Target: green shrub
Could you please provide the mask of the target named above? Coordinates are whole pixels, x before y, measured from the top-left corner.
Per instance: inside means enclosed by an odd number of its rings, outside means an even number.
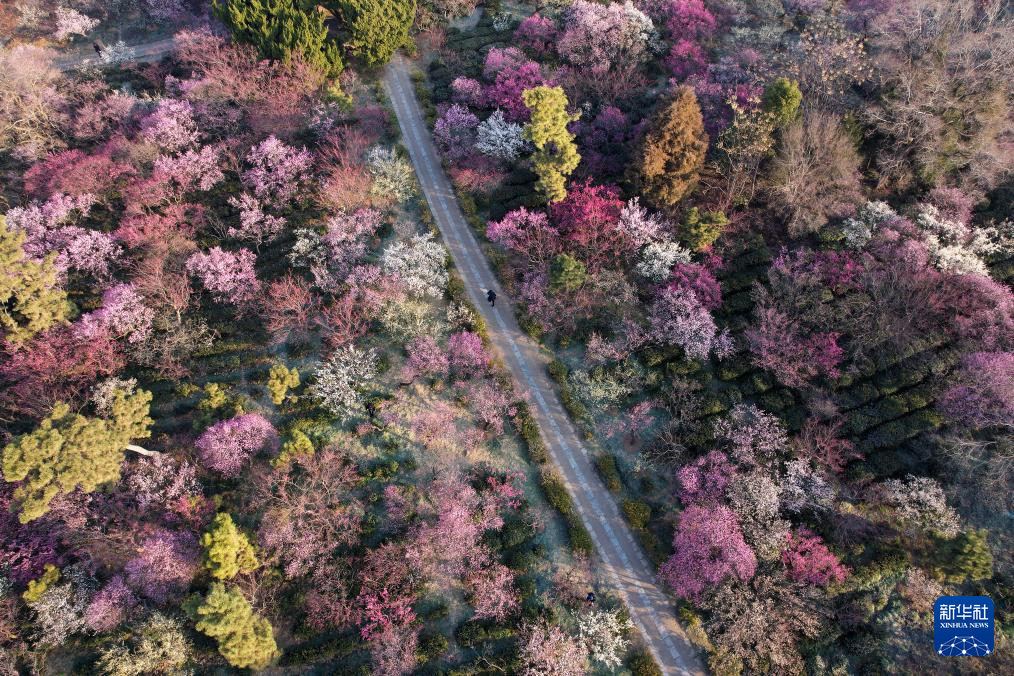
[[[448,650],[449,642],[446,636],[440,633],[421,637],[419,644],[418,655],[420,662],[426,662],[434,660],[440,657]]]
[[[515,404],[517,412],[513,419],[516,429],[524,440],[527,447],[529,459],[534,463],[543,464],[547,462],[549,458],[548,451],[542,439],[527,402],[520,401]]]
[[[637,650],[632,652],[628,662],[628,666],[633,676],[662,676],[662,671],[653,658],[650,653],[645,650]]]
[[[620,491],[622,487],[622,482],[614,457],[608,454],[599,455],[595,460],[595,467],[609,491],[616,493]]]
[[[634,529],[641,530],[645,529],[651,516],[651,509],[649,505],[643,501],[631,499],[624,499],[621,503],[621,508],[627,520]]]
[[[567,377],[569,373],[569,368],[560,359],[555,359],[548,365],[548,373],[557,383],[563,386],[567,386]]]

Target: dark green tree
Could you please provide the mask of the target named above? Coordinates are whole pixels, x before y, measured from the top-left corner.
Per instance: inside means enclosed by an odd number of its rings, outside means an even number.
[[[214,7],[216,17],[228,26],[236,40],[254,45],[265,58],[288,62],[293,54],[297,54],[304,60],[330,76],[338,76],[343,68],[339,45],[329,38],[323,15],[314,5],[307,7],[299,0],[216,0]]]
[[[335,4],[337,12],[349,34],[349,38],[345,44],[349,51],[361,57],[368,67],[386,64],[397,49],[410,44],[409,30],[413,23],[416,11],[416,0],[336,0]]]
[[[767,84],[765,87],[762,99],[762,109],[767,113],[772,116],[772,120],[776,127],[784,127],[796,119],[802,99],[802,94],[797,83],[784,77],[780,77]]]
[[[575,291],[583,285],[587,276],[586,266],[580,261],[569,255],[564,253],[557,256],[552,263],[550,273],[550,286],[554,291],[563,290],[569,292]]]

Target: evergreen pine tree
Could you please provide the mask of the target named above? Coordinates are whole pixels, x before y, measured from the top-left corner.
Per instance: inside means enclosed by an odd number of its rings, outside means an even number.
[[[0,277],[0,328],[6,340],[15,345],[24,342],[36,334],[66,320],[71,310],[66,294],[57,284],[57,273],[54,263],[55,254],[40,263],[28,259],[23,250],[24,234],[8,229],[4,218],[0,215],[0,267],[4,272]]]
[[[214,578],[221,580],[231,579],[241,572],[248,573],[256,569],[259,564],[253,548],[246,535],[239,531],[228,513],[220,513],[214,519],[209,530],[202,536],[202,543],[205,549],[205,566]]]
[[[226,587],[221,581],[210,584],[208,595],[202,599],[198,597],[188,602],[186,610],[196,621],[196,629],[217,641],[219,651],[232,666],[239,668],[261,669],[269,665],[279,654],[270,623],[265,619],[256,615],[247,600],[238,589]]]
[[[566,197],[566,177],[576,169],[581,159],[574,141],[575,136],[567,130],[567,124],[579,119],[579,114],[567,113],[568,98],[561,87],[538,86],[523,92],[524,105],[531,111],[530,121],[525,127],[525,136],[535,144],[536,152],[533,156],[533,168],[538,177],[537,187],[546,197],[550,203],[561,201]]]
[[[416,10],[416,0],[337,0],[337,10],[350,36],[345,45],[351,52],[361,57],[368,67],[386,64],[397,49],[410,44],[409,31],[414,21]]]

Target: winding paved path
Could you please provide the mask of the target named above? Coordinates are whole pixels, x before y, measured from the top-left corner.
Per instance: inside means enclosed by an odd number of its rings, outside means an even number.
[[[158,60],[170,53],[175,45],[175,40],[172,36],[158,41],[128,46],[134,50],[134,55],[128,61],[138,62]],[[102,66],[100,59],[91,51],[91,47],[87,46],[87,51],[73,55],[63,56],[54,60],[54,66],[61,71],[66,71],[88,66]]]
[[[387,68],[384,81],[425,196],[470,297],[486,321],[494,347],[499,351],[522,391],[531,395],[532,411],[552,457],[594,541],[601,566],[628,608],[632,619],[666,674],[705,674],[697,653],[676,619],[672,602],[657,584],[655,571],[634,539],[613,498],[598,477],[588,453],[570,421],[545,370],[547,359],[538,346],[519,329],[510,300],[500,287],[479,244],[463,216],[431,140],[408,73],[408,64],[399,54]],[[492,309],[485,300],[485,290],[491,287],[498,292],[498,304]]]

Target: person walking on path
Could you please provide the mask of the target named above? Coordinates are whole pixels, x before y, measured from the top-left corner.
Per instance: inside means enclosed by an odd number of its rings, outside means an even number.
[[[486,296],[488,301],[490,302],[491,306],[495,307],[495,302],[497,295],[493,289],[488,289]]]
[[[97,55],[101,56],[104,47],[100,41],[97,40],[93,42],[93,48]]]

